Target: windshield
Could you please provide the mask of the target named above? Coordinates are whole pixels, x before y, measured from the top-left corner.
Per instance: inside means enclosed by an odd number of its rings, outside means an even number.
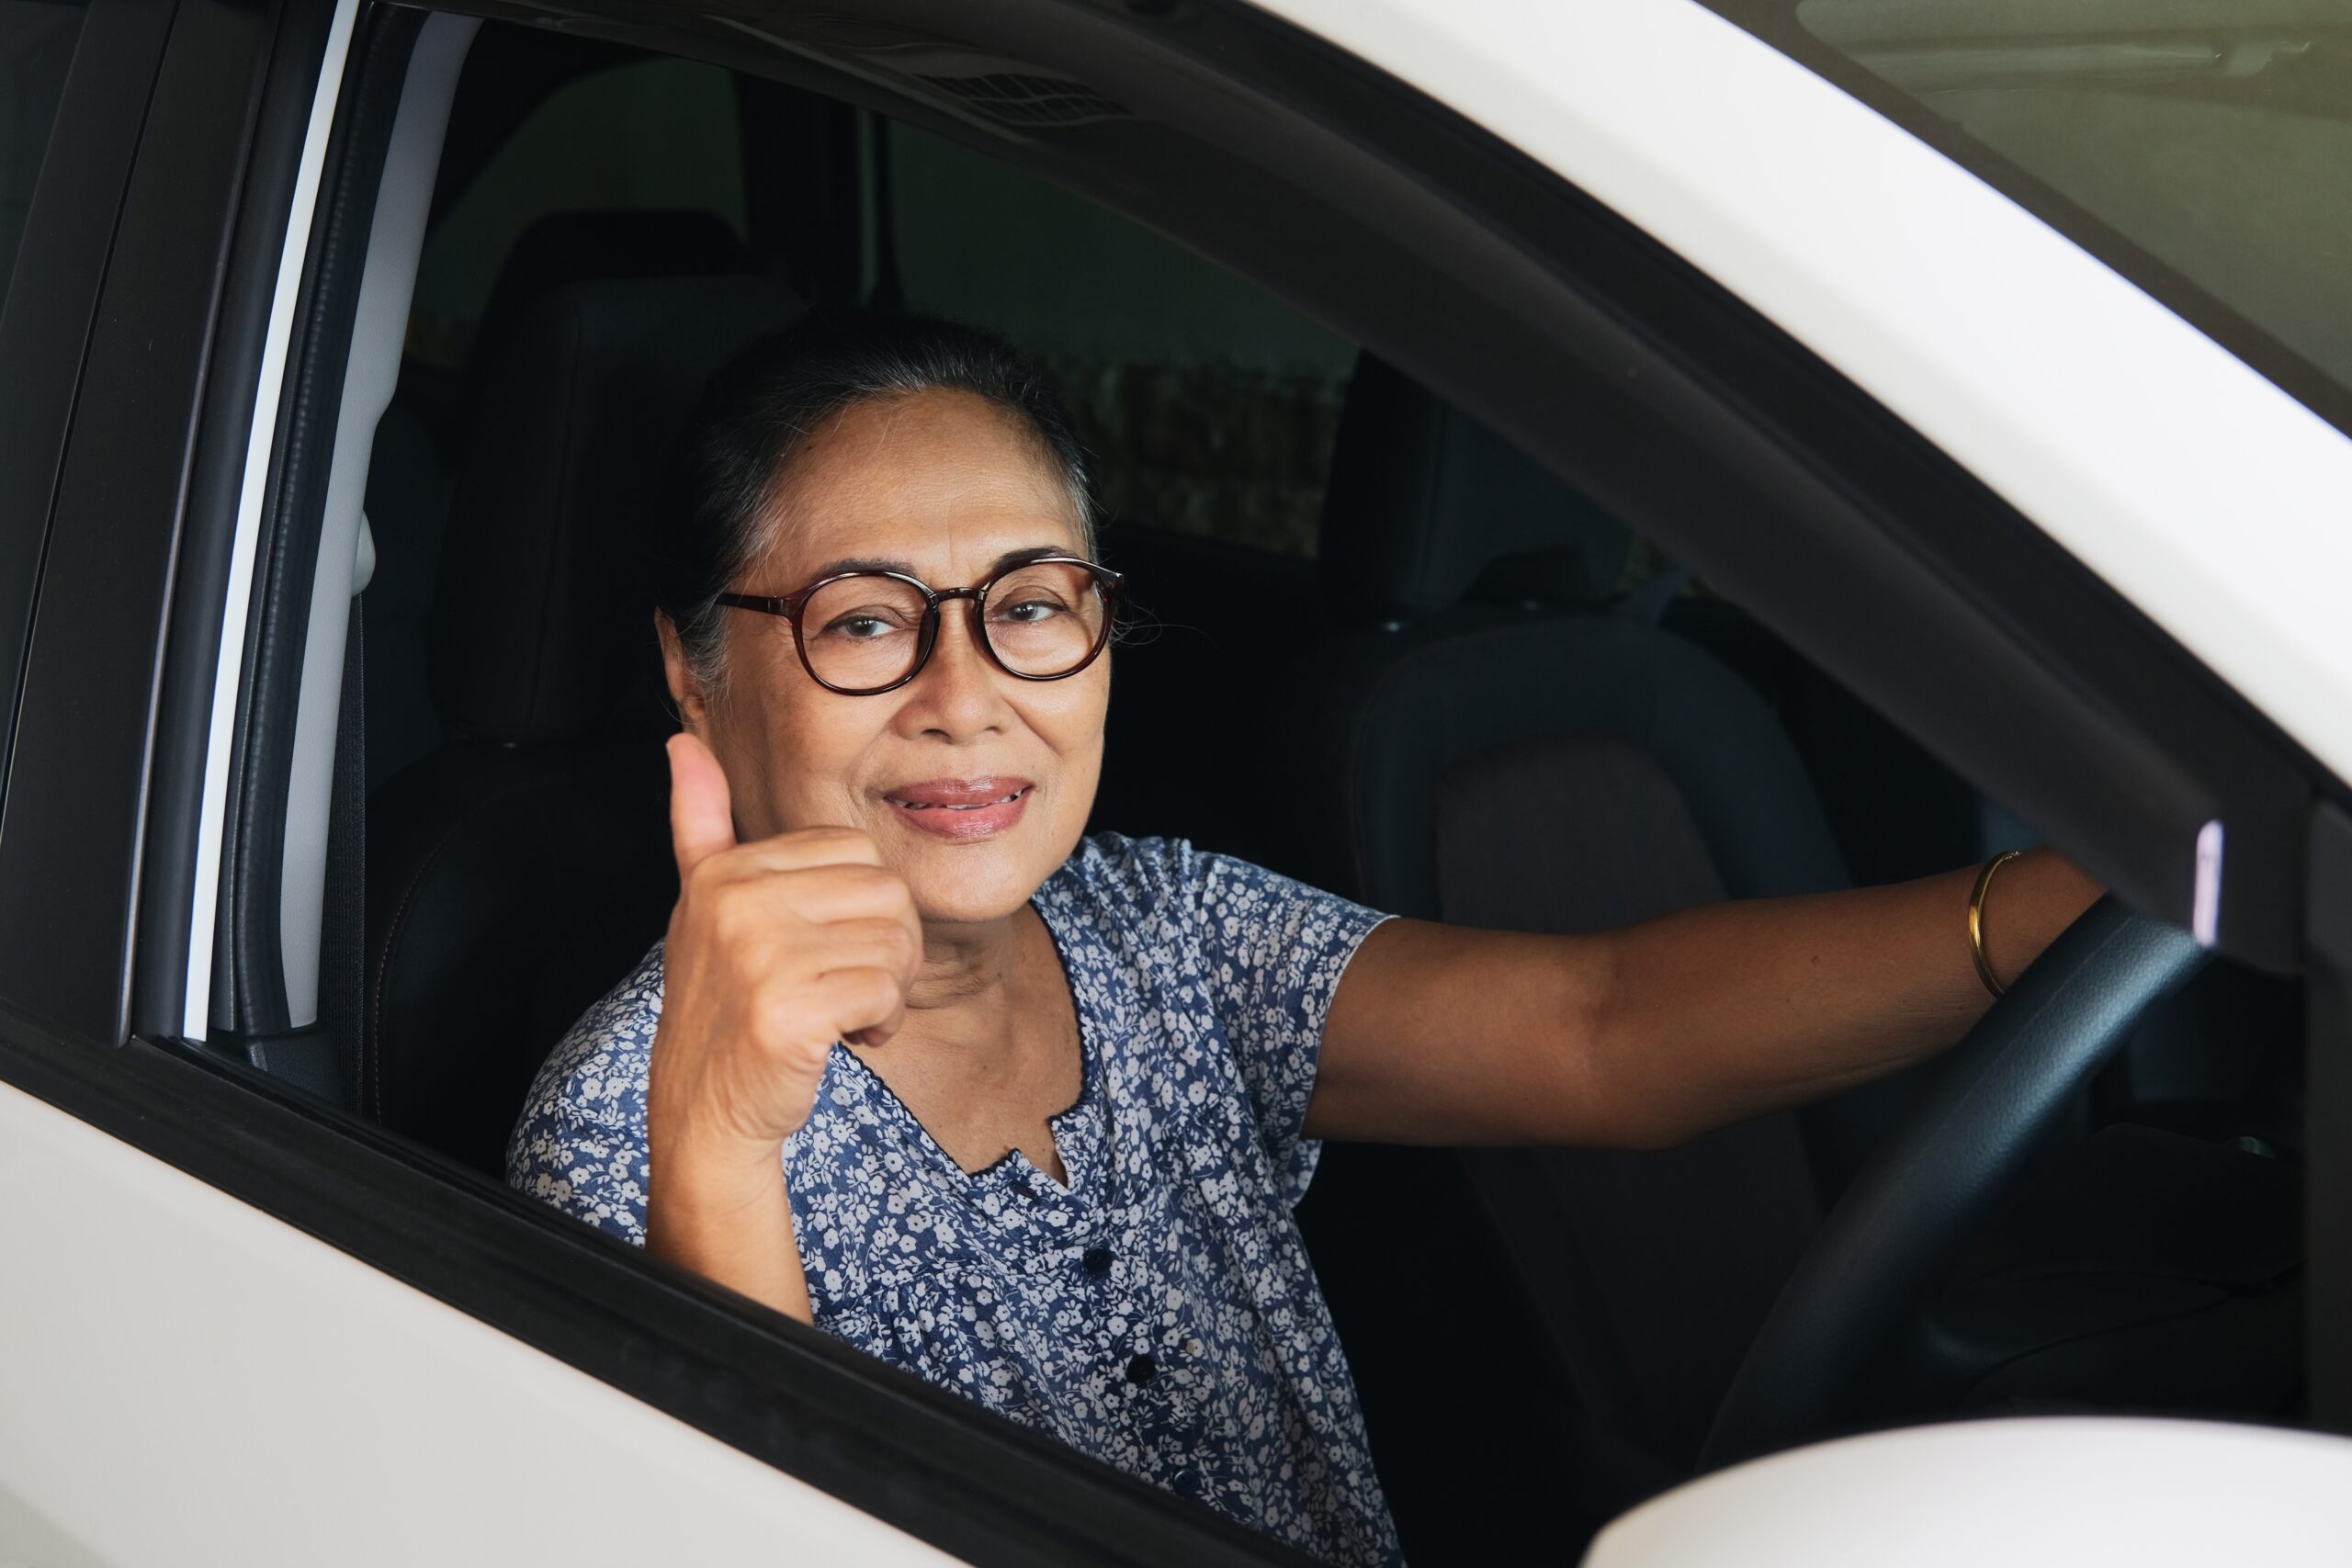
[[[1711,7],[1930,141],[2089,249],[2336,425],[2352,434],[2352,0],[1704,0]]]

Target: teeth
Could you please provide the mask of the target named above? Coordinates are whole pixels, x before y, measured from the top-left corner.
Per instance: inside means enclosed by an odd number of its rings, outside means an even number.
[[[909,810],[922,810],[943,809],[960,811],[981,809],[1015,801],[1028,791],[1025,787],[993,801],[966,805],[936,803],[893,802]]]

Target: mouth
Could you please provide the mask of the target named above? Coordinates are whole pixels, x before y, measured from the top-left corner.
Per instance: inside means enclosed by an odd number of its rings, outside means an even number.
[[[967,780],[943,779],[895,788],[883,795],[898,818],[909,827],[928,835],[956,840],[968,840],[991,836],[1012,826],[1018,820],[1035,787],[1030,780],[990,777]]]

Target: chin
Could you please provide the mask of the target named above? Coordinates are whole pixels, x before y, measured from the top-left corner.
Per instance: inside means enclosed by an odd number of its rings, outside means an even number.
[[[920,919],[926,924],[987,924],[1017,912],[1056,868],[1050,867],[1028,875],[1015,874],[978,878],[953,875],[908,875]]]
[[[1002,919],[1017,911],[1065,862],[1079,835],[1075,828],[1063,839],[1030,830],[993,839],[951,844],[903,841],[886,850],[886,856],[908,881],[922,919],[927,922],[978,924]]]

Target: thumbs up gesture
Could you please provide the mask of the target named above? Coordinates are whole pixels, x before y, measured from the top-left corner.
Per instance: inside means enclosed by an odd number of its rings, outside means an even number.
[[[922,958],[922,931],[910,892],[865,834],[848,828],[810,828],[745,845],[736,841],[728,782],[714,754],[699,738],[682,734],[670,740],[672,827],[682,890],[667,930],[662,1010],[654,1043],[648,1101],[650,1150],[656,1167],[775,1170],[778,1148],[808,1119],[835,1040],[880,1044],[903,1025],[907,994]]]

